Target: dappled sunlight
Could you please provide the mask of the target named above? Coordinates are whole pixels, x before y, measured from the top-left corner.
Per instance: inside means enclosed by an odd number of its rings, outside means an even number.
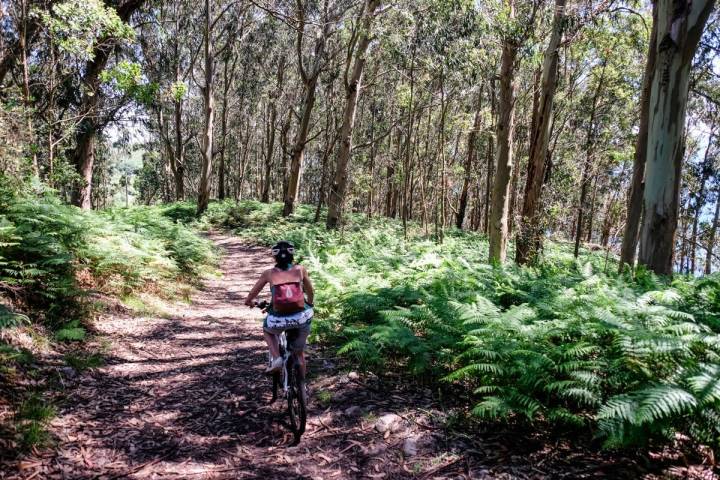
[[[226,249],[222,277],[212,278],[194,295],[191,305],[177,304],[169,318],[120,315],[102,322],[103,334],[113,341],[104,366],[79,377],[50,428],[57,443],[54,449],[33,452],[20,459],[21,469],[1,477],[6,479],[63,477],[76,479],[119,478],[204,478],[473,478],[511,472],[519,478],[541,477],[565,470],[611,473],[617,478],[635,478],[640,474],[635,461],[584,449],[591,439],[583,439],[578,445],[562,440],[551,446],[540,432],[516,427],[470,423],[464,413],[469,394],[450,384],[437,390],[423,386],[421,377],[411,378],[387,365],[383,376],[338,371],[338,360],[312,344],[308,347],[310,400],[306,432],[297,446],[293,443],[283,397],[271,404],[271,380],[263,373],[267,354],[261,334],[261,312],[242,306],[241,298],[268,263],[264,249],[243,246],[238,239],[217,235],[212,238]],[[377,293],[360,292],[344,297],[348,308],[356,308],[358,314],[370,303],[377,308],[384,297]],[[445,285],[453,280],[447,272],[434,272],[432,276]],[[433,253],[417,258],[426,267],[437,262]],[[395,293],[409,299],[418,293],[406,288]],[[658,460],[659,469],[668,460],[664,457]]]

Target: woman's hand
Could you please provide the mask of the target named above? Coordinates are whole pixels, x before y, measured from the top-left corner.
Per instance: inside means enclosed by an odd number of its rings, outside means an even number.
[[[251,297],[247,297],[244,302],[245,305],[252,308],[255,306],[256,302]]]

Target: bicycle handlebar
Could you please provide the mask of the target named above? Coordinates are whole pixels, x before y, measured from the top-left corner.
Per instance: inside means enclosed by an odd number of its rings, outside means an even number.
[[[259,308],[262,310],[266,310],[270,305],[270,303],[266,300],[264,300],[260,302],[255,302],[254,307]]]

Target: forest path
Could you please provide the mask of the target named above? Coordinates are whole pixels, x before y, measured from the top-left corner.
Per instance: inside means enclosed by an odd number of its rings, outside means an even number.
[[[268,263],[266,249],[244,245],[238,238],[214,233],[211,238],[224,250],[221,278],[211,278],[194,296],[190,305],[178,303],[166,318],[111,315],[96,324],[112,345],[105,366],[83,374],[69,383],[64,400],[51,426],[55,447],[22,458],[16,472],[0,474],[0,478],[86,479],[207,478],[441,478],[444,472],[455,478],[469,467],[461,456],[436,451],[441,437],[422,409],[432,407],[430,391],[390,391],[362,384],[359,375],[336,373],[333,361],[325,360],[310,346],[311,396],[307,431],[299,445],[293,447],[283,400],[270,405],[270,379],[263,374],[267,353],[261,334],[260,312],[243,307],[242,298]]]

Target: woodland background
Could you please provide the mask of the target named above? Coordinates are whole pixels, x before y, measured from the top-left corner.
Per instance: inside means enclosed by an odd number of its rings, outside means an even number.
[[[720,434],[720,280],[717,230],[720,219],[720,79],[718,13],[714,1],[544,0],[217,0],[191,1],[1,0],[0,17],[0,328],[42,328],[56,342],[83,342],[100,293],[132,302],[142,290],[180,297],[216,263],[216,252],[198,230],[223,227],[262,245],[286,236],[297,243],[300,257],[318,277],[318,337],[367,370],[406,370],[422,381],[460,387],[468,415],[487,421],[529,421],[595,432],[611,447],[674,441],[676,432],[716,448]],[[28,348],[0,343],[6,381],[31,363]],[[22,417],[16,433],[28,444],[40,442],[45,415]],[[9,413],[40,397],[22,390],[11,395]],[[73,354],[68,362],[87,369],[100,357]]]

